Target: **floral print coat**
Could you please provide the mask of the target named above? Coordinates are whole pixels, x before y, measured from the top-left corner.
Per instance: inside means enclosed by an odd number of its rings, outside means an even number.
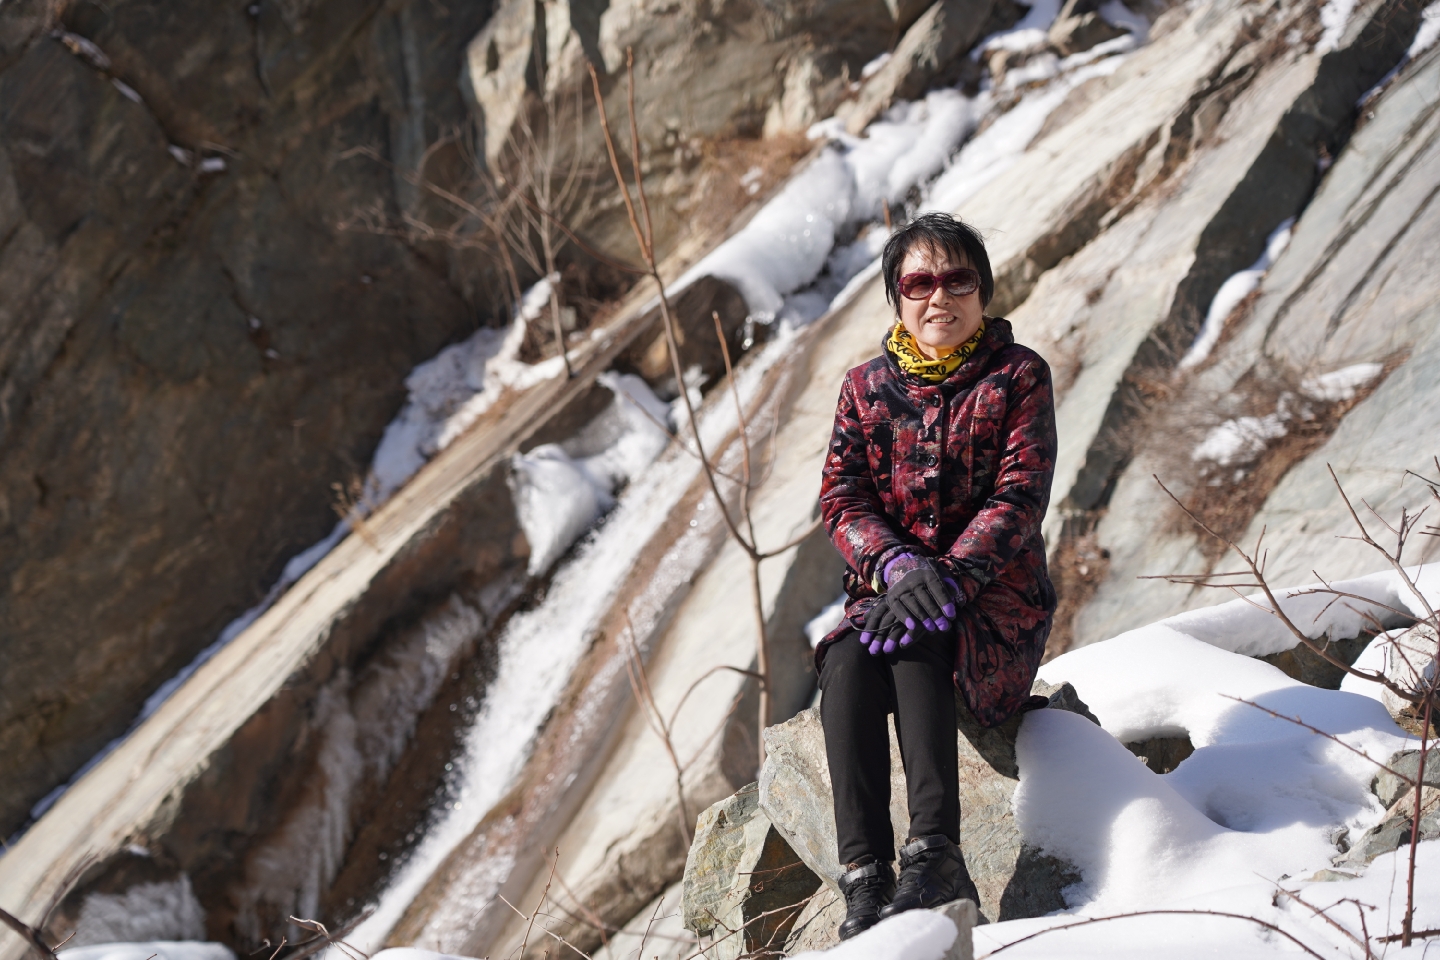
[[[846,620],[818,646],[817,668],[827,646],[859,628],[883,583],[883,564],[902,551],[934,557],[952,572],[966,599],[957,618],[955,681],[976,718],[985,726],[997,726],[1026,704],[1051,625],[1056,598],[1047,570],[1041,524],[1048,504],[1057,448],[1052,382],[1048,364],[1034,351],[1015,343],[1008,320],[987,318],[987,329],[973,356],[938,384],[904,372],[889,352],[848,371],[842,386],[821,487],[820,506],[827,532],[845,560]]]

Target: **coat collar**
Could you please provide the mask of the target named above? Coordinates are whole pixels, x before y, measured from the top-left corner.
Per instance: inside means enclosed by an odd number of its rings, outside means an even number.
[[[985,317],[986,328],[980,342],[972,356],[945,379],[937,384],[932,384],[917,375],[906,373],[900,366],[896,358],[886,347],[889,332],[882,339],[882,355],[892,375],[909,388],[921,388],[938,387],[949,393],[970,388],[981,379],[990,368],[993,357],[1003,348],[1014,343],[1013,329],[1008,319]]]

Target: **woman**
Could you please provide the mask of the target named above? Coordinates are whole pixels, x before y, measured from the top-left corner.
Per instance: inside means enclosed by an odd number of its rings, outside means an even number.
[[[956,688],[980,725],[997,726],[1027,705],[1055,607],[1041,533],[1057,450],[1050,369],[1038,353],[1015,343],[1007,320],[983,316],[995,286],[983,241],[972,228],[944,214],[928,214],[899,229],[885,245],[881,263],[887,297],[897,314],[880,356],[847,372],[841,391],[819,499],[827,531],[845,559],[846,619],[817,649],[823,719],[847,912],[839,934],[846,939],[896,912],[977,896],[959,848]],[[896,849],[889,814],[888,714],[893,712],[907,780],[911,836],[901,849],[898,885],[890,863]]]

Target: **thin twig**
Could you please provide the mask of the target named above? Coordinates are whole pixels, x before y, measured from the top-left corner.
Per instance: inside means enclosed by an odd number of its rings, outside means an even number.
[[[1409,947],[1413,937],[1415,869],[1420,830],[1422,790],[1426,772],[1426,762],[1429,744],[1429,732],[1435,698],[1435,682],[1433,679],[1428,686],[1422,722],[1419,762],[1414,788],[1414,806],[1411,816],[1412,821],[1407,878],[1407,904],[1402,926],[1402,946]]]
[[[542,927],[541,932],[554,939],[563,945],[569,948],[585,960],[594,960],[590,956],[557,934],[547,928]],[[496,897],[514,912],[523,919],[528,916],[512,904],[502,895]]]
[[[1374,541],[1359,518],[1332,467],[1327,462],[1327,468],[1346,507],[1361,532],[1364,541],[1386,557],[1406,585],[1419,601],[1426,612],[1426,619],[1433,623],[1440,622],[1428,599],[1411,579],[1402,564],[1400,555],[1403,551],[1403,536],[1397,554],[1392,556]]]
[[[680,699],[672,713],[669,724],[672,728],[681,707],[691,694],[699,685],[703,681],[718,672],[728,670],[755,679],[759,679],[761,675],[756,672],[729,665],[717,665],[708,670],[693,682]]]
[[[1262,529],[1253,554],[1247,552],[1232,540],[1217,532],[1206,524],[1160,481],[1157,475],[1151,474],[1157,483],[1184,514],[1203,531],[1228,546],[1250,570],[1256,582],[1248,585],[1258,586],[1269,603],[1268,607],[1240,594],[1234,584],[1211,584],[1199,582],[1204,577],[1191,577],[1187,580],[1197,586],[1220,586],[1230,589],[1249,604],[1276,617],[1299,642],[1330,664],[1351,675],[1380,684],[1409,702],[1416,702],[1418,698],[1382,674],[1357,669],[1338,657],[1304,633],[1289,617],[1264,576],[1260,546],[1266,531]]]
[[[1,908],[0,911],[0,921],[9,927],[26,940],[30,947],[47,960],[57,960],[54,950],[46,943],[38,931]]]
[[[744,539],[730,514],[717,482],[702,440],[695,411],[685,384],[673,319],[664,282],[659,273],[654,251],[640,225],[636,209],[620,166],[609,125],[597,73],[592,63],[588,65],[598,114],[609,160],[626,209],[631,228],[651,276],[657,287],[661,317],[676,385],[692,430],[703,471],[727,527],[734,538],[748,554],[755,554],[754,546]],[[633,101],[633,64],[627,72]],[[637,176],[637,182],[643,201],[643,181]],[[630,120],[633,128],[636,120],[632,109]],[[632,158],[632,164],[638,164],[638,158]]]
[[[1279,883],[1275,881],[1270,881],[1276,888],[1278,893],[1283,895],[1303,906],[1354,943],[1369,952],[1368,944],[1362,941],[1341,924],[1322,910],[1305,900],[1296,892],[1286,889]]]
[[[1159,909],[1137,911],[1100,917],[1089,918],[1044,929],[1003,945],[985,955],[979,960],[985,960],[1013,947],[1047,934],[1090,924],[1149,915],[1198,915],[1228,918],[1251,922],[1280,935],[1294,943],[1305,953],[1320,960],[1327,959],[1291,934],[1276,925],[1252,916],[1219,911],[1196,909]]]
[[[1227,694],[1219,694],[1224,698],[1233,700],[1259,710],[1273,717],[1299,726],[1334,742],[1383,770],[1401,779],[1408,785],[1415,783],[1413,779],[1374,759],[1364,752],[1340,739],[1335,735],[1311,725],[1296,717],[1288,716],[1246,699]]]
[[[630,638],[628,644],[622,638],[620,642],[632,691],[641,704],[648,724],[661,741],[671,761],[674,771],[681,832],[688,842],[693,841],[693,831],[684,792],[683,779],[683,768],[674,747],[671,729],[666,723],[655,700],[636,640],[636,632],[627,609],[625,617]]]

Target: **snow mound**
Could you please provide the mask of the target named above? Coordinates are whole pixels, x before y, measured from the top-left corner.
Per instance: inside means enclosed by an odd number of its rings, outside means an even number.
[[[823,956],[830,960],[943,960],[957,935],[956,926],[951,920],[930,910],[914,910],[885,920],[847,941],[827,950],[806,952],[794,955],[795,960]]]
[[[157,960],[235,960],[234,952],[222,944],[210,942],[188,941],[153,941],[149,942],[126,942],[108,943],[62,949],[57,953],[63,960]]]
[[[514,457],[511,481],[519,521],[532,550],[527,571],[534,576],[546,571],[615,504],[614,494],[658,457],[670,439],[667,426],[670,408],[656,397],[644,380],[633,374],[606,372],[596,378],[615,395],[612,403],[574,437],[562,444],[545,444]]]
[[[1016,747],[1021,779],[1014,800],[1017,822],[1027,843],[1074,863],[1084,879],[1065,891],[1071,914],[995,924],[976,930],[977,953],[1077,919],[1151,910],[1207,910],[1264,920],[1314,945],[1339,946],[1336,931],[1285,899],[1275,900],[1276,883],[1328,870],[1346,835],[1359,836],[1385,814],[1370,788],[1378,768],[1393,752],[1415,744],[1374,698],[1354,691],[1313,688],[1242,652],[1272,651],[1277,646],[1269,613],[1244,599],[1174,617],[1062,655],[1041,668],[1040,678],[1049,683],[1071,682],[1104,727],[1059,710],[1027,714]],[[1015,947],[1015,956],[1212,956],[1271,956],[1294,948],[1255,923],[1233,917],[1165,915],[1128,918],[1059,932]],[[1333,905],[1364,883],[1367,903],[1391,902],[1391,914],[1369,916],[1370,932],[1398,927],[1393,855],[1377,859],[1359,882],[1309,884],[1303,895]],[[1332,598],[1279,592],[1291,615],[1320,634],[1353,636],[1360,626],[1360,610],[1320,609]],[[1188,737],[1195,751],[1169,774],[1156,775],[1123,745],[1155,737]],[[1340,589],[1406,609],[1399,576],[1387,572],[1335,585]],[[1440,914],[1440,871],[1422,873],[1423,901]],[[1429,597],[1440,585],[1433,565],[1411,571]],[[1440,867],[1440,844],[1431,844],[1425,858]],[[1322,736],[1280,717],[1294,717],[1328,735]]]

